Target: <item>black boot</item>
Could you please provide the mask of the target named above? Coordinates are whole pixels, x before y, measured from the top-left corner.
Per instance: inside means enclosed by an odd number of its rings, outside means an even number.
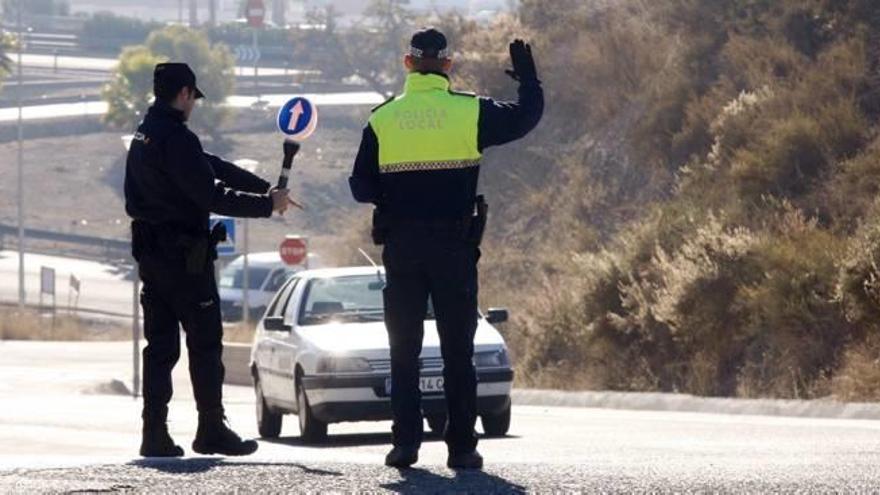
[[[207,412],[200,412],[197,434],[192,444],[193,451],[202,454],[219,454],[231,456],[240,456],[252,454],[257,450],[258,446],[257,442],[253,440],[243,440],[226,425],[226,419],[222,410]]]
[[[387,455],[385,459],[385,465],[392,467],[405,468],[415,464],[418,460],[418,449],[413,447],[407,447],[395,446]]]
[[[454,454],[450,453],[447,463],[447,466],[452,469],[482,469],[483,465],[483,457],[475,450],[471,452],[460,454]]]
[[[175,444],[168,431],[167,426],[167,410],[162,411],[152,412],[144,411],[143,417],[142,441],[139,454],[144,457],[180,457],[184,455],[183,449]]]

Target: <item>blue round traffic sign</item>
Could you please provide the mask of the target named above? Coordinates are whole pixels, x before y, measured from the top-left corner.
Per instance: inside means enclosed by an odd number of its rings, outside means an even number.
[[[303,140],[309,137],[316,129],[318,117],[317,107],[310,101],[303,97],[294,97],[284,104],[279,111],[277,118],[277,125],[280,131],[294,139],[299,140]]]

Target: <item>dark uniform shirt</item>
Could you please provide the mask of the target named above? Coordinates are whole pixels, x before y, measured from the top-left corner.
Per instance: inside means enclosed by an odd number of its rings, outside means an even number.
[[[220,158],[204,152],[197,136],[186,127],[184,113],[158,101],[149,110],[132,141],[127,160],[124,186],[126,211],[131,218],[155,225],[168,225],[191,231],[206,231],[210,213],[239,217],[271,217],[273,204],[268,194],[270,183]]]
[[[478,183],[479,167],[471,167],[463,169],[404,172],[381,174],[379,167],[379,145],[376,134],[368,124],[363,132],[362,140],[349,181],[352,193],[356,201],[377,204],[392,220],[420,220],[459,219],[472,214]],[[478,128],[478,147],[481,152],[488,147],[504,144],[521,138],[537,126],[542,116],[544,106],[543,91],[538,80],[520,83],[517,102],[497,101],[487,97],[479,97],[480,109]]]

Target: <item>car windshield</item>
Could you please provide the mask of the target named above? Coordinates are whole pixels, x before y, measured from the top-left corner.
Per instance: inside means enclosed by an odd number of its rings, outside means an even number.
[[[309,283],[305,300],[300,315],[300,325],[311,325],[323,323],[330,321],[384,321],[384,311],[382,291],[385,285],[384,276],[380,278],[375,274],[314,279]],[[427,319],[433,319],[433,311],[429,299]]]
[[[220,280],[218,285],[222,288],[241,289],[244,284],[244,268],[240,265],[230,265],[222,270]],[[253,267],[249,267],[248,289],[253,290],[260,289],[270,272],[270,268]]]

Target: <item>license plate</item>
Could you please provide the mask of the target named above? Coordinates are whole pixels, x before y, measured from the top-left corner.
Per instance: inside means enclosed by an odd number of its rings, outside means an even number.
[[[420,377],[420,389],[423,394],[435,394],[444,392],[444,376],[427,376],[425,377]],[[390,395],[391,393],[392,385],[391,378],[387,378],[385,382],[385,388],[386,394]]]

